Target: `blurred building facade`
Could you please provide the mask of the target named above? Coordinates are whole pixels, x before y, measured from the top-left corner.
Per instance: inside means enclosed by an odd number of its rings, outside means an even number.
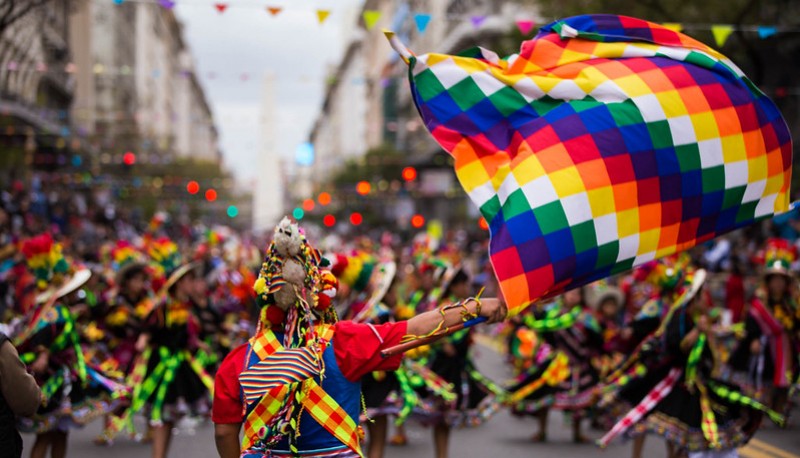
[[[392,30],[409,48],[418,53],[432,52],[453,54],[477,45],[491,48],[494,42],[517,32],[516,20],[536,15],[531,5],[497,0],[366,0],[362,11],[379,11],[381,20],[368,31],[362,19],[341,61],[330,74],[325,100],[309,135],[316,153],[311,179],[315,188],[330,186],[331,181],[351,159],[364,157],[368,151],[383,147],[403,152],[405,165],[414,167],[419,174],[413,183],[391,183],[389,194],[379,207],[388,221],[396,221],[400,227],[408,226],[410,214],[422,214],[427,220],[442,219],[452,228],[462,221],[473,220],[479,215],[460,191],[449,158],[434,141],[423,125],[412,100],[408,83],[408,69],[388,44],[382,29]],[[420,12],[430,14],[430,21],[423,31],[418,30],[413,16]]]
[[[0,19],[0,120],[2,160],[5,182],[21,170],[83,167],[95,163],[110,164],[121,163],[124,152],[133,151],[140,161],[155,162],[190,157],[220,164],[221,158],[213,115],[196,73],[191,52],[184,41],[182,27],[172,10],[153,3],[124,2],[120,4],[87,0],[32,0],[14,2],[17,6]]]

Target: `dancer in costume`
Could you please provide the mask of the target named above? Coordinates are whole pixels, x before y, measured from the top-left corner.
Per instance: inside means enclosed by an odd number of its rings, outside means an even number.
[[[599,380],[598,372],[591,364],[593,357],[600,355],[603,343],[600,327],[591,310],[585,304],[582,289],[567,291],[560,299],[541,308],[527,317],[527,325],[537,333],[547,344],[538,350],[544,354],[536,357],[541,361],[519,377],[516,383],[508,389],[509,395],[504,399],[512,408],[512,412],[518,415],[533,415],[539,419],[539,431],[531,438],[536,442],[543,442],[547,440],[548,411],[553,408],[569,413],[572,418],[573,441],[577,443],[588,442],[581,432],[581,423],[593,399],[590,390]]]
[[[430,364],[430,369],[452,386],[457,396],[454,403],[445,403],[438,405],[439,415],[433,426],[433,436],[435,448],[435,457],[446,458],[449,453],[449,440],[451,427],[478,426],[496,411],[491,399],[501,391],[477,371],[470,354],[474,328],[466,328],[444,338],[434,344]],[[458,265],[446,271],[442,284],[443,302],[438,308],[442,308],[463,303],[470,297],[471,282],[468,274],[462,266]]]
[[[173,427],[179,419],[188,414],[199,414],[208,401],[213,382],[193,353],[201,344],[199,337],[199,323],[191,308],[190,294],[193,290],[196,266],[192,264],[182,264],[176,245],[168,239],[155,240],[149,249],[150,257],[160,266],[167,278],[161,293],[163,298],[145,320],[142,333],[136,344],[137,351],[143,353],[141,361],[134,370],[133,378],[142,373],[141,380],[134,389],[131,411],[136,412],[143,411],[152,429],[153,458],[166,458],[168,451]]]
[[[731,357],[730,363],[736,374],[736,379],[746,387],[748,392],[775,410],[784,414],[788,413],[789,390],[800,373],[800,310],[794,296],[795,279],[790,270],[790,266],[797,258],[795,248],[785,239],[772,239],[767,242],[764,254],[763,282],[752,299],[745,320],[744,335]]]
[[[297,226],[285,219],[277,228],[255,287],[262,308],[260,329],[247,345],[237,348],[226,358],[217,374],[213,410],[217,448],[222,458],[257,457],[321,456],[352,457],[362,456],[357,419],[361,405],[360,380],[371,371],[397,369],[401,356],[382,358],[379,351],[400,342],[404,335],[428,335],[480,315],[491,321],[501,320],[506,315],[506,308],[497,300],[470,301],[447,310],[425,313],[408,321],[378,325],[336,321],[330,307],[331,292],[336,292],[336,277],[320,269],[322,261],[317,250],[311,247]],[[244,439],[240,445],[239,434],[244,425]]]
[[[76,268],[63,256],[61,248],[49,235],[42,235],[28,240],[23,244],[23,253],[42,293],[37,296],[37,304],[29,316],[28,324],[16,341],[22,358],[29,366],[42,390],[43,398],[42,405],[34,416],[20,419],[21,431],[36,433],[36,439],[31,451],[31,458],[44,458],[49,450],[52,457],[59,458],[66,456],[69,428],[81,427],[113,410],[127,394],[126,388],[108,378],[87,364],[81,347],[75,321],[69,309],[73,293],[90,279],[90,270]]]
[[[102,327],[106,334],[106,343],[110,358],[104,362],[125,377],[132,371],[136,350],[136,343],[143,328],[143,321],[153,309],[154,303],[151,290],[147,263],[144,254],[127,242],[119,241],[111,252],[114,270],[115,288],[109,292],[110,296],[102,323]],[[120,411],[118,415],[106,417],[104,431],[94,440],[97,445],[111,445],[115,437],[123,428],[124,416]]]
[[[641,359],[643,373],[632,372],[624,389],[630,394],[634,392],[639,393],[639,398],[631,403],[632,409],[619,420],[599,442],[603,447],[620,434],[657,434],[667,439],[669,457],[690,456],[735,456],[735,449],[747,443],[759,426],[763,411],[780,424],[782,417],[756,401],[741,394],[738,387],[719,381],[720,362],[713,351],[715,335],[711,332],[714,316],[707,300],[699,293],[706,278],[705,271],[699,270],[687,276],[688,285],[656,333],[647,340],[652,345],[643,348]]]

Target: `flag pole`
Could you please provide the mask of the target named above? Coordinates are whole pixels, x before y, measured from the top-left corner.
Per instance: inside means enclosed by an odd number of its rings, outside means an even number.
[[[447,332],[426,337],[416,339],[393,346],[383,350],[380,353],[382,358],[386,358],[432,343],[463,329],[467,329],[478,324],[485,322],[488,319],[485,317],[478,317],[448,328]]]

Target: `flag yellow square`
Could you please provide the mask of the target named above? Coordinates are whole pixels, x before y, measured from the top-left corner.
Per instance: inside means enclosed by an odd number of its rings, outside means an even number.
[[[618,213],[617,222],[619,237],[620,239],[629,236],[639,233],[639,213],[638,208],[633,208],[629,210],[621,211]]]
[[[726,163],[739,162],[737,161],[747,160],[744,140],[741,134],[735,134],[721,137],[721,141],[723,154],[723,158]]]
[[[615,200],[612,186],[608,186],[587,191],[587,193],[592,212],[593,217],[597,217],[616,212],[615,205]]]
[[[714,114],[710,112],[691,114],[690,118],[694,127],[695,134],[698,141],[708,140],[719,137],[719,132]]]
[[[528,183],[546,174],[546,171],[536,156],[532,154],[527,155],[518,155],[517,157],[522,159],[519,162],[513,165],[513,173],[518,183],[521,185]]]
[[[575,165],[551,173],[550,178],[557,193],[561,198],[581,192],[586,191],[580,175]]]

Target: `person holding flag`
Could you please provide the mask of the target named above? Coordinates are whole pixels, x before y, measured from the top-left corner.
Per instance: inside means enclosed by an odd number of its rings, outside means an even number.
[[[416,316],[410,320],[376,325],[341,321],[337,322],[331,299],[336,296],[337,280],[332,273],[324,269],[327,263],[311,245],[296,224],[285,219],[277,226],[255,287],[261,310],[259,329],[247,344],[232,351],[223,362],[216,376],[212,417],[215,424],[215,439],[220,458],[287,457],[301,455],[305,457],[337,456],[342,458],[363,456],[360,443],[363,434],[357,423],[362,402],[360,380],[373,371],[397,369],[401,361],[401,355],[382,357],[381,351],[401,342],[405,335],[426,336],[440,335],[465,321],[481,317],[490,322],[502,321],[508,310],[498,299],[467,300]],[[245,436],[240,444],[239,437],[243,427]]]

